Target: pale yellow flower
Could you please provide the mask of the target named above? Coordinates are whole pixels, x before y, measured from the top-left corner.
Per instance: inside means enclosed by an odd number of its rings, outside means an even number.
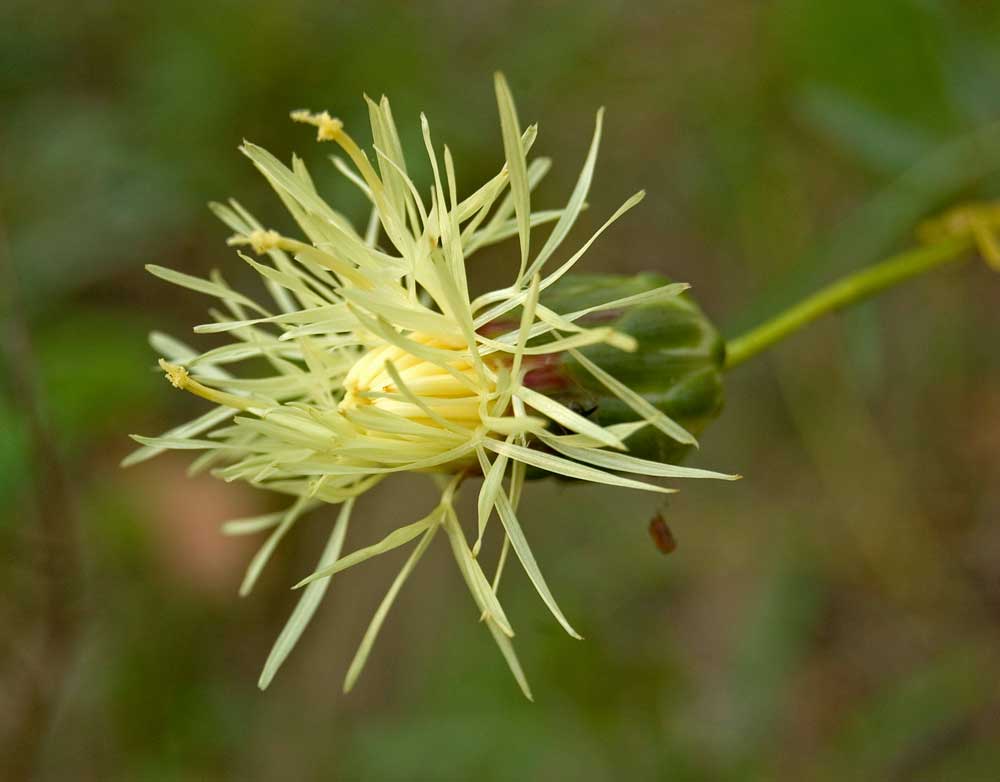
[[[458,197],[451,153],[443,148],[443,171],[424,116],[420,121],[434,179],[427,204],[410,179],[388,100],[369,101],[375,165],[334,117],[296,110],[291,118],[317,127],[319,141],[336,143],[349,159],[335,163],[373,205],[366,231],[359,233],[318,194],[302,160],[294,156],[290,167],[248,141],[240,149],[269,181],[305,236],[303,241],[266,228],[235,201],[212,208],[235,233],[229,244],[251,249],[260,259],[238,254],[261,274],[274,302],[265,307],[230,288],[217,272],[208,281],[159,267],[148,267],[158,277],[219,299],[223,308],[196,333],[226,333],[233,342],[202,353],[159,333],[151,337],[171,384],[214,403],[201,417],[155,438],[135,437],[144,447],[126,460],[130,465],[170,448],[204,450],[193,469],[210,469],[225,481],[241,480],[294,498],[287,511],[230,523],[225,529],[234,534],[272,530],[249,568],[240,592],[247,593],[281,539],[304,513],[325,503],[341,506],[332,534],[294,612],[265,665],[259,685],[265,688],[307,625],[333,574],[412,541],[418,541],[373,619],[347,675],[344,689],[352,687],[399,589],[438,531],[443,530],[478,609],[526,696],[531,694],[510,642],[514,630],[497,597],[502,568],[511,548],[547,607],[568,633],[579,638],[557,605],[529,547],[516,513],[528,467],[571,478],[653,492],[673,490],[624,476],[726,478],[730,476],[639,459],[625,453],[628,436],[649,425],[682,442],[693,443],[692,435],[576,350],[598,342],[635,351],[635,339],[608,328],[583,328],[577,322],[586,315],[679,295],[687,286],[678,284],[560,315],[540,304],[539,295],[568,272],[609,225],[642,200],[642,191],[627,200],[583,245],[553,269],[550,263],[585,206],[601,137],[602,113],[598,112],[591,147],[570,199],[563,209],[531,212],[530,193],[549,168],[547,159],[528,160],[537,127],[522,130],[505,80],[495,80],[506,164],[471,196]],[[401,527],[376,544],[341,555],[355,498],[395,473],[414,471],[437,476],[442,500],[423,518]],[[602,384],[635,411],[635,422],[604,427],[523,383],[527,361],[571,350]],[[509,286],[472,298],[466,280],[466,259],[479,249],[517,236],[516,271]],[[456,514],[453,500],[464,478],[481,474],[476,537],[471,546]],[[503,545],[499,562],[488,579],[478,556],[482,537],[495,517],[502,527]],[[250,358],[268,369],[254,377],[236,376],[229,367]],[[552,223],[542,248],[531,251],[531,228]],[[520,325],[497,332],[505,317]]]

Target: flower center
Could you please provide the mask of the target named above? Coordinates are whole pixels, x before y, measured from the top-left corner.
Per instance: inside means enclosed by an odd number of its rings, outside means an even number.
[[[492,394],[496,388],[495,382],[477,371],[469,357],[466,343],[460,339],[451,339],[414,332],[408,335],[408,339],[438,351],[454,353],[453,360],[444,355],[440,363],[431,362],[394,345],[383,345],[372,349],[360,357],[348,372],[344,380],[345,395],[338,408],[344,412],[369,406],[423,423],[439,425],[435,417],[462,425],[475,425],[480,419],[480,402],[483,395]],[[402,389],[387,366],[390,362],[402,384]]]

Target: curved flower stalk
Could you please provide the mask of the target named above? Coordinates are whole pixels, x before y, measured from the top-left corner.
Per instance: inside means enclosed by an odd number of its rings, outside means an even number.
[[[134,437],[144,446],[125,461],[131,465],[169,449],[203,450],[193,468],[291,496],[287,511],[231,522],[224,529],[233,534],[270,531],[241,584],[246,595],[281,540],[305,513],[323,504],[340,505],[340,512],[314,573],[301,581],[302,598],[266,662],[259,686],[266,687],[307,625],[333,575],[393,549],[417,542],[367,630],[345,680],[346,691],[354,684],[397,593],[439,530],[443,531],[478,610],[526,696],[531,693],[511,644],[512,624],[497,596],[502,570],[511,550],[552,615],[572,637],[580,638],[558,606],[524,534],[517,510],[528,470],[654,493],[674,490],[638,478],[735,478],[628,454],[628,439],[645,429],[687,446],[695,443],[692,433],[593,361],[582,349],[594,346],[625,355],[638,349],[636,338],[605,323],[633,307],[675,300],[688,286],[671,282],[561,313],[543,303],[544,293],[566,276],[600,235],[644,197],[642,191],[629,198],[590,238],[558,264],[553,261],[585,205],[601,139],[602,113],[598,112],[590,148],[571,197],[562,209],[531,211],[531,192],[549,169],[549,160],[529,158],[537,127],[521,128],[506,81],[498,74],[495,82],[505,161],[499,172],[470,195],[459,197],[451,153],[434,147],[426,118],[420,119],[434,179],[427,202],[411,180],[387,99],[368,101],[375,152],[371,159],[334,117],[296,110],[291,119],[316,127],[319,142],[333,142],[347,157],[334,163],[372,205],[371,218],[361,233],[320,197],[303,162],[294,156],[290,167],[248,141],[240,148],[273,187],[305,238],[288,237],[264,226],[235,201],[212,208],[234,234],[228,243],[263,277],[272,301],[262,305],[231,288],[217,272],[206,280],[155,266],[147,267],[158,277],[217,299],[221,306],[195,333],[229,334],[233,342],[202,353],[159,333],[151,338],[170,383],[213,404],[203,415],[158,437]],[[425,517],[401,526],[378,543],[342,553],[355,499],[397,472],[430,473],[441,485],[441,500]],[[532,381],[556,357],[569,357],[630,414],[606,426]],[[509,238],[517,240],[511,285],[472,298],[465,265],[474,252]],[[454,499],[465,477],[482,475],[472,544],[455,511]],[[501,557],[488,576],[478,554],[491,523],[503,530]],[[532,228],[547,223],[552,229],[539,249],[532,241]],[[234,373],[233,365],[250,360],[256,375]]]

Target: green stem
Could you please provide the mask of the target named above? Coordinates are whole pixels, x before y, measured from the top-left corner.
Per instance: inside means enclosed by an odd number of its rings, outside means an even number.
[[[734,368],[820,317],[867,298],[901,282],[963,257],[973,245],[972,238],[958,237],[897,255],[871,267],[850,275],[835,282],[747,333],[728,342],[726,346],[726,369]]]

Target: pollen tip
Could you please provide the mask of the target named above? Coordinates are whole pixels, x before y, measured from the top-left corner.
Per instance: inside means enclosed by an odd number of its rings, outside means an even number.
[[[317,114],[305,109],[291,111],[290,116],[293,121],[312,125],[317,128],[317,141],[324,141],[335,140],[342,130],[343,124],[341,120],[332,116],[326,111]]]
[[[166,372],[165,377],[171,384],[175,388],[183,390],[187,384],[189,376],[188,371],[183,367],[169,362],[160,357],[158,364]]]
[[[256,253],[260,255],[264,254],[278,247],[281,237],[275,230],[269,230],[255,229],[246,238],[246,242],[241,243],[248,242]]]

